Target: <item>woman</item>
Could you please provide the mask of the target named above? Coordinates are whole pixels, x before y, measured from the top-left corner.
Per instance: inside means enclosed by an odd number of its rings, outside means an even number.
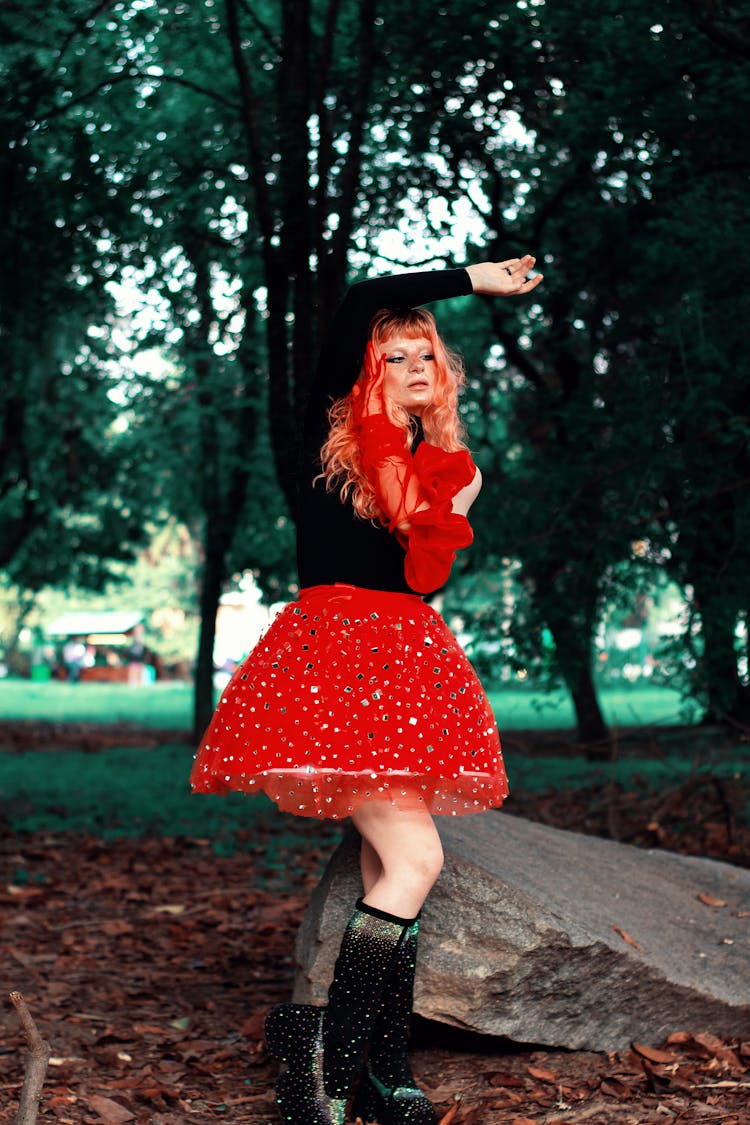
[[[416,305],[474,292],[498,297],[530,293],[542,278],[525,279],[534,257],[374,279],[350,287],[321,351],[306,420],[298,522],[299,600],[287,606],[232,678],[197,754],[190,781],[195,791],[263,790],[286,812],[328,818],[351,817],[361,837],[362,895],[345,930],[325,1008],[286,1004],[271,1011],[266,1024],[266,1047],[287,1065],[276,1087],[282,1118],[293,1125],[342,1125],[351,1095],[353,1116],[384,1125],[436,1125],[436,1111],[414,1081],[406,1056],[420,910],[443,865],[443,854],[433,815],[477,813],[500,804],[508,792],[497,731],[487,698],[466,658],[441,617],[421,599],[445,583],[457,551],[473,539],[466,515],[482,483],[463,440],[456,406],[463,368],[438,337],[433,316]]]

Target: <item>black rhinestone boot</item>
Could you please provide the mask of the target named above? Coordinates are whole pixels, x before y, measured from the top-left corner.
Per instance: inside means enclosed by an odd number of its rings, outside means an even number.
[[[382,995],[404,936],[414,921],[388,914],[366,904],[360,899],[344,933],[323,1019],[324,1089],[331,1098],[348,1098],[362,1069],[365,1049],[370,1039]]]
[[[369,1055],[352,1111],[352,1118],[360,1117],[364,1122],[376,1121],[381,1125],[437,1125],[438,1119],[433,1106],[417,1085],[409,1064],[407,1052],[409,1028],[412,1009],[419,925],[418,917],[407,931],[399,948],[383,995],[370,1042]]]
[[[307,1005],[285,1004],[276,1007],[269,1013],[265,1025],[265,1040],[268,1053],[288,1065],[279,1078],[276,1086],[277,1102],[282,1119],[290,1125],[344,1125],[346,1100],[329,1098],[323,1087],[322,1056],[322,1020],[324,1009]]]

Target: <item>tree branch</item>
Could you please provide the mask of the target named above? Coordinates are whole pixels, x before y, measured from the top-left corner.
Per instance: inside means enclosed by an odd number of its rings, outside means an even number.
[[[338,210],[341,221],[332,241],[332,249],[328,264],[331,278],[337,283],[343,280],[346,270],[346,263],[353,222],[362,162],[362,143],[367,116],[375,61],[374,29],[377,8],[376,0],[361,0],[359,8],[359,53],[356,85],[352,101],[349,149],[346,161],[341,171]]]
[[[548,388],[542,370],[532,360],[530,355],[521,348],[514,333],[506,331],[502,322],[503,315],[497,300],[491,297],[482,297],[490,307],[492,327],[497,338],[502,344],[508,358],[521,374],[538,389]]]
[[[265,178],[265,163],[263,159],[259,114],[250,73],[243,53],[237,8],[237,0],[224,0],[228,33],[232,57],[239,84],[249,162],[249,172],[255,196],[260,228],[263,236],[267,266],[271,265],[271,241],[274,231],[274,222],[269,190]]]
[[[333,160],[333,135],[331,125],[331,115],[325,104],[325,95],[331,72],[333,53],[333,45],[341,0],[328,0],[320,53],[316,68],[317,79],[313,95],[318,121],[319,135],[317,157],[317,169],[318,179],[314,199],[314,207],[316,238],[315,250],[319,266],[323,258],[323,243],[322,236],[324,227],[325,202],[328,186],[328,179]]]
[[[279,38],[274,36],[270,28],[264,23],[246,0],[240,0],[243,10],[250,18],[261,33],[269,47],[278,55],[280,51],[280,42]]]
[[[12,991],[9,998],[18,1013],[29,1050],[26,1062],[24,1083],[21,1092],[16,1125],[35,1125],[38,1116],[39,1102],[51,1051],[49,1043],[42,1038],[20,992]]]
[[[133,70],[120,74],[110,76],[93,87],[68,101],[52,108],[45,117],[45,121],[62,115],[73,107],[84,103],[103,90],[125,81],[132,81],[143,79],[156,83],[165,82],[183,86],[203,95],[212,100],[224,105],[236,112],[239,108],[238,104],[227,99],[214,90],[202,86],[182,76],[164,74],[157,77]]]
[[[532,231],[532,245],[537,245],[541,243],[544,228],[548,219],[555,215],[560,205],[568,194],[577,186],[591,176],[591,169],[588,159],[583,159],[576,163],[570,175],[564,178],[552,193],[535,212]]]
[[[405,270],[426,268],[436,262],[441,262],[449,269],[453,261],[452,256],[448,255],[434,254],[418,261],[411,261],[405,262],[400,258],[394,258],[378,250],[377,255],[378,258],[390,264]]]
[[[75,20],[71,29],[63,41],[58,52],[57,59],[58,63],[62,60],[69,47],[77,35],[85,33],[88,24],[109,8],[113,7],[115,0],[98,0],[90,11],[86,13],[82,13],[77,20]],[[44,12],[44,8],[39,9]]]

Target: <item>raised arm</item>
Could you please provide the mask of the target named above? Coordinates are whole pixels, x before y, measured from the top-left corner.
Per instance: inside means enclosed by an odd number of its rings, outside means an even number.
[[[527,294],[541,281],[541,275],[526,281],[526,275],[536,262],[531,255],[496,263],[485,262],[463,268],[411,272],[366,280],[352,285],[347,292],[326,333],[320,354],[312,395],[318,406],[347,394],[356,380],[362,365],[372,317],[381,308],[405,309],[474,292],[487,295],[508,296]]]
[[[356,283],[349,288],[327,332],[321,349],[316,380],[317,389],[334,398],[341,397],[350,391],[361,369],[369,333],[370,322],[375,313],[384,308],[405,309],[439,300],[472,293],[472,283],[466,269],[460,269],[421,271],[371,279]]]
[[[526,255],[520,258],[509,259],[501,262],[486,262],[474,264],[466,267],[466,272],[469,276],[473,292],[491,296],[507,296],[524,295],[532,291],[543,279],[543,275],[539,274],[528,280],[526,275],[534,267],[536,260],[532,255]]]

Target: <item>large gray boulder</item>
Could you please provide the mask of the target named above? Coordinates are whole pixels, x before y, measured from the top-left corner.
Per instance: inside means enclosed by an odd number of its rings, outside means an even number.
[[[446,854],[446,865],[423,910],[414,1010],[423,1016],[462,1028],[530,1043],[599,1050],[619,1049],[633,1040],[656,1043],[674,1030],[709,1030],[722,1036],[750,1033],[750,871],[719,862],[642,849],[543,826],[502,812],[437,821]],[[314,894],[297,936],[296,1001],[323,1004],[343,929],[361,890],[358,872],[358,840],[352,832],[336,852]]]

